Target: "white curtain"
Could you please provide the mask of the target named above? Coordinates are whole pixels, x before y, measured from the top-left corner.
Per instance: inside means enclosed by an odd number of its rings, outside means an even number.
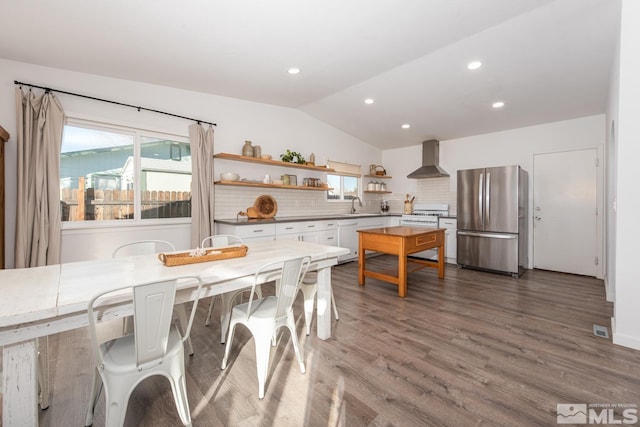
[[[37,97],[31,90],[24,92],[20,87],[15,90],[17,125],[17,207],[15,253],[15,268],[30,267],[56,264],[60,262],[60,212],[59,163],[63,129],[65,118],[63,109],[57,98],[50,92]]]
[[[213,184],[214,180],[213,155],[213,146],[214,142],[213,137],[214,131],[211,124],[206,131],[201,124],[194,124],[189,127],[189,131],[192,165],[192,190],[191,199],[192,211],[191,248],[199,247],[201,242],[204,238],[214,234],[214,203]]]

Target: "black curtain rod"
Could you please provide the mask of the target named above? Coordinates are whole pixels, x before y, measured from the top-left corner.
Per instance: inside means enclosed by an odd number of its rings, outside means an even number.
[[[45,92],[57,92],[63,94],[75,96],[79,97],[113,104],[133,108],[139,111],[143,110],[179,118],[193,121],[199,123],[208,124],[213,126],[217,126],[217,124],[201,120],[161,111],[119,102],[85,95],[70,92],[46,87],[36,85],[28,83],[21,82],[14,80],[14,85],[26,86],[45,90]]]

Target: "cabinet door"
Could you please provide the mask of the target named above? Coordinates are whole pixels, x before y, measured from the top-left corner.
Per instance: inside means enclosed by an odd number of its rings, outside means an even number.
[[[452,263],[456,263],[457,249],[457,238],[456,234],[457,230],[457,220],[454,218],[439,218],[439,228],[445,228],[445,256],[446,262]]]
[[[319,232],[311,231],[313,232],[308,232],[300,234],[300,241],[311,243],[317,243],[318,239],[318,236]]]
[[[317,243],[325,245],[334,246],[338,246],[338,234],[337,229],[333,230],[327,230],[318,232],[317,237]]]

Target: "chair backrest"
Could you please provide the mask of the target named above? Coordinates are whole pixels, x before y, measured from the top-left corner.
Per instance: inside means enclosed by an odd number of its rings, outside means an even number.
[[[234,245],[241,245],[245,242],[239,237],[234,235],[213,235],[207,237],[203,239],[200,246],[201,248],[208,247],[216,248],[229,246]]]
[[[152,254],[162,252],[170,252],[175,251],[175,246],[168,241],[160,240],[143,240],[126,243],[120,246],[113,252],[113,258],[128,256]]]
[[[264,281],[265,272],[272,271],[276,265],[280,265],[282,262],[282,267],[277,276],[280,281],[278,293],[278,300],[276,314],[276,318],[286,316],[291,310],[299,288],[302,281],[309,267],[311,259],[309,256],[292,258],[277,262],[270,263],[262,266],[255,275],[251,297],[247,311],[250,317],[254,290],[257,285]]]
[[[172,323],[172,317],[177,285],[194,287],[197,283],[196,297],[193,303],[191,315],[182,340],[186,340],[189,336],[202,286],[202,282],[198,277],[188,276],[163,281],[149,282],[134,286],[123,287],[100,293],[92,298],[88,304],[89,328],[98,359],[102,365],[101,353],[97,350],[99,345],[97,334],[96,322],[100,319],[107,320],[122,310],[122,305],[133,299],[134,334],[137,366],[141,370],[161,363],[166,353],[168,337]]]

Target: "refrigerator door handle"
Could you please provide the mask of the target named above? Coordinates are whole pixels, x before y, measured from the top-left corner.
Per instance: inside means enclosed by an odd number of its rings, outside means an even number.
[[[462,236],[483,237],[511,240],[519,238],[517,234],[506,234],[486,233],[478,232],[462,231],[458,231],[457,234]]]
[[[487,171],[486,175],[485,198],[485,224],[487,227],[490,223],[490,199],[491,177],[491,173]]]
[[[482,200],[483,195],[484,179],[484,174],[480,172],[479,177],[478,202],[478,211],[481,224],[484,229],[483,207],[483,198]]]

